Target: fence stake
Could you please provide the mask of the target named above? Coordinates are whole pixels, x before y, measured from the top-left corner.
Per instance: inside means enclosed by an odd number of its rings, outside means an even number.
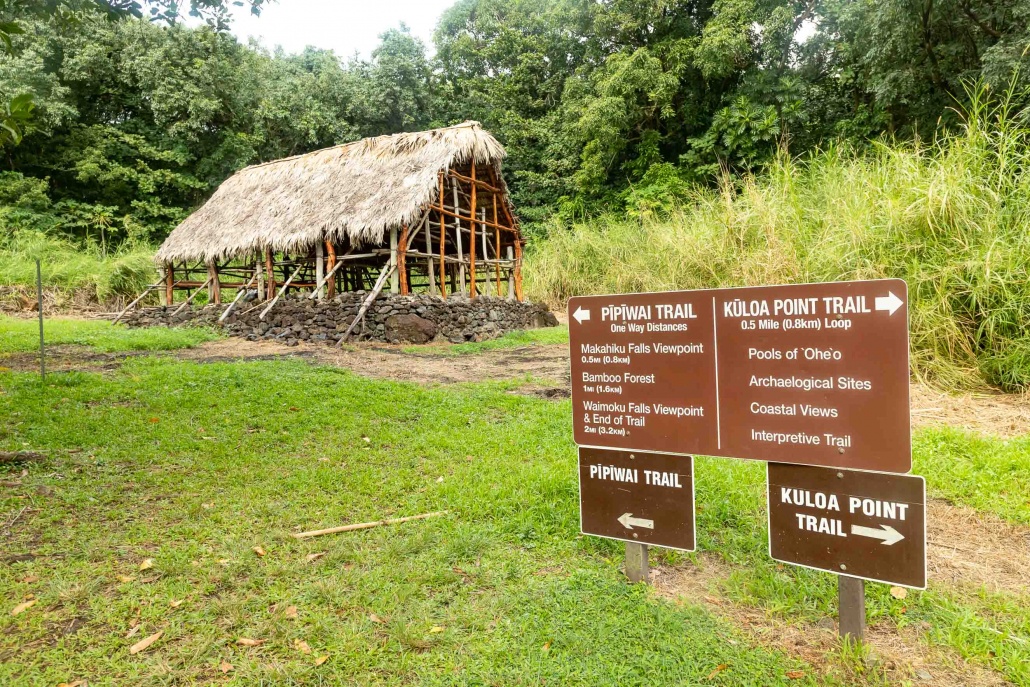
[[[40,366],[41,380],[45,380],[45,355],[44,332],[43,300],[42,293],[41,268],[41,263],[40,259],[36,259],[37,285],[37,296],[39,324],[40,352]]]

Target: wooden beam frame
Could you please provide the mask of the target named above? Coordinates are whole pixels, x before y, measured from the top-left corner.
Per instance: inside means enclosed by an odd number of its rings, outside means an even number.
[[[470,253],[470,275],[469,294],[472,299],[476,296],[476,213],[477,197],[476,174],[476,167],[474,158],[471,163],[471,194],[469,214],[471,218]]]

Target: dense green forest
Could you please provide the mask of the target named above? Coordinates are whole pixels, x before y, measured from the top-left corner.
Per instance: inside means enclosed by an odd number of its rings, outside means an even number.
[[[169,0],[0,0],[0,132],[0,223],[8,233],[33,229],[95,240],[102,245],[159,240],[226,177],[245,165],[371,136],[478,119],[510,150],[507,172],[523,221],[531,233],[554,215],[566,221],[607,211],[643,216],[665,213],[689,197],[691,186],[713,184],[723,171],[736,174],[762,170],[782,147],[795,156],[842,139],[861,144],[882,135],[925,139],[956,123],[969,84],[979,80],[997,91],[1026,81],[1025,48],[1030,42],[1030,4],[1017,0],[947,0],[919,4],[894,0],[459,0],[441,17],[431,49],[401,26],[384,34],[370,59],[349,58],[314,48],[290,55],[242,44],[226,32],[225,4],[220,0],[196,0],[192,8],[209,21],[200,28],[188,28],[176,19],[180,4]]]

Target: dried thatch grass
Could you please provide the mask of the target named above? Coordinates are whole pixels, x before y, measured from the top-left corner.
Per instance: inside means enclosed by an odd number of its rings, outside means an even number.
[[[492,164],[500,180],[500,164],[506,153],[500,143],[474,120],[459,125],[427,131],[372,138],[243,169],[221,185],[210,199],[173,231],[155,255],[159,263],[233,258],[266,249],[291,252],[327,239],[339,242],[346,238],[354,245],[382,244],[389,228],[420,219],[424,206],[437,196],[439,171],[474,161],[478,165]]]

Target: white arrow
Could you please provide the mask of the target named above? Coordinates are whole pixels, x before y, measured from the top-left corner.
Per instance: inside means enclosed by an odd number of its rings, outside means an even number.
[[[855,525],[851,525],[851,534],[882,540],[882,544],[890,546],[906,538],[893,528],[887,525],[881,525],[880,528],[873,528]]]
[[[573,314],[573,316],[581,325],[583,321],[590,320],[590,310],[585,310],[581,307],[578,307],[576,311]]]
[[[889,291],[887,297],[875,297],[875,310],[885,310],[889,312],[889,315],[893,315],[903,303],[902,300]]]
[[[633,530],[633,526],[650,529],[654,529],[654,521],[646,519],[632,517],[632,513],[625,513],[617,519],[625,528]]]

